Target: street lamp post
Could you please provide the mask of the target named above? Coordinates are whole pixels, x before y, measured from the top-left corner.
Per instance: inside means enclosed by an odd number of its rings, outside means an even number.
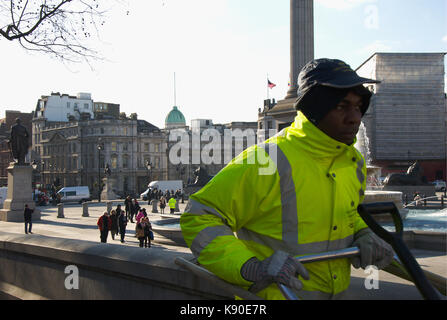
[[[148,173],[148,187],[150,182],[151,181],[151,177],[152,163],[151,164],[150,160],[146,160],[145,166],[146,166]]]
[[[98,151],[98,202],[101,202],[101,170],[100,165],[102,145],[99,143],[97,147]]]
[[[41,169],[42,191],[46,192],[46,185],[44,177],[45,163],[44,161],[41,161]]]
[[[36,196],[35,194],[36,184],[35,173],[37,170],[38,166],[38,162],[35,160],[33,160],[31,164],[32,168],[33,168],[32,175],[32,182],[33,196],[33,200],[36,201],[35,196]]]

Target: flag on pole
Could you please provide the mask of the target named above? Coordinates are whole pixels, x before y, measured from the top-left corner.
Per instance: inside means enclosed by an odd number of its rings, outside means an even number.
[[[271,82],[270,81],[268,78],[268,87],[271,89],[275,87],[277,85]]]

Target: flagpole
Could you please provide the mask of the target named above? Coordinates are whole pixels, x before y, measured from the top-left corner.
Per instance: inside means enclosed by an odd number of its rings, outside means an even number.
[[[269,97],[269,89],[270,89],[268,84],[269,78],[267,73],[267,100],[271,99]]]
[[[176,75],[174,71],[174,106],[176,106]]]

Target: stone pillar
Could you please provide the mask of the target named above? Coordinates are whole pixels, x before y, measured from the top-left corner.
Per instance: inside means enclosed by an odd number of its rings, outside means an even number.
[[[180,212],[179,207],[179,203],[180,199],[176,199],[175,208],[174,212]]]
[[[58,205],[57,203],[58,213],[57,218],[65,218],[64,213],[64,205],[63,203],[59,203]]]
[[[115,194],[114,190],[116,185],[116,178],[110,176],[103,179],[104,186],[105,186],[101,194],[101,199],[106,200],[116,200],[120,198]]]
[[[85,203],[82,203],[82,217],[89,217],[88,207],[88,203],[87,202],[83,202]]]
[[[156,199],[153,199],[152,201],[151,199],[152,211],[150,212],[154,213],[158,213],[158,202],[160,202]]]
[[[8,175],[8,186],[7,195],[3,205],[3,209],[0,210],[0,221],[15,222],[24,222],[24,208],[26,203],[30,209],[34,209],[32,220],[37,221],[41,219],[41,214],[39,210],[35,208],[35,203],[32,197],[32,167],[28,164],[23,164],[19,165],[13,161],[7,169]]]
[[[290,87],[285,99],[293,98],[297,98],[297,78],[300,71],[306,63],[314,59],[314,37],[313,0],[291,0],[290,3],[290,80]]]

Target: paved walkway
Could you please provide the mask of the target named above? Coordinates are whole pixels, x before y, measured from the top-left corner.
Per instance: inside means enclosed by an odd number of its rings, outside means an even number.
[[[96,224],[98,219],[106,209],[106,203],[92,203],[89,207],[89,217],[82,217],[82,206],[78,204],[64,204],[64,218],[57,218],[57,207],[53,206],[38,207],[42,214],[41,220],[34,222],[31,237],[35,234],[56,237],[92,241],[99,243],[100,239],[98,229]],[[382,271],[379,274],[379,289],[365,290],[365,278],[369,276],[361,269],[352,269],[352,280],[347,299],[369,299],[403,300],[421,299],[421,295],[412,283]],[[446,253],[417,250],[412,250],[413,253],[423,268],[447,278],[447,257]],[[155,238],[150,249],[143,248],[140,250],[171,250],[177,252],[190,252],[189,248],[177,246],[171,241],[155,233]],[[108,243],[126,246],[138,247],[138,240],[134,237],[135,231],[135,223],[129,223],[126,232],[125,243],[120,243],[119,237],[112,240],[109,233]],[[24,233],[24,223],[0,222],[0,232]],[[164,218],[159,214],[151,213],[152,207],[146,201],[141,204],[148,212],[151,223]],[[186,203],[179,205],[181,213],[185,209]],[[180,217],[178,213],[172,217]],[[112,208],[117,208],[115,203]],[[171,216],[168,212],[165,216]]]
[[[64,203],[64,218],[58,218],[58,208],[52,205],[37,207],[41,212],[41,220],[33,222],[32,232],[29,236],[35,234],[63,238],[100,242],[100,236],[97,224],[98,219],[106,209],[106,202],[96,203],[92,202],[89,206],[89,217],[82,217],[82,205],[78,204]],[[110,233],[106,242],[121,245],[139,247],[139,242],[135,235],[135,228],[136,224],[129,221],[126,230],[125,243],[121,243],[119,236],[112,240]],[[188,248],[175,246],[173,242],[155,233],[152,249],[162,248],[178,251],[191,252]],[[13,233],[24,233],[24,223],[8,222],[0,222],[0,232],[3,231]],[[151,213],[152,206],[147,205],[147,201],[141,201],[140,206],[145,208],[151,222],[163,219],[161,214],[157,214]],[[180,217],[180,212],[173,215],[169,214],[169,209],[165,210],[165,216]],[[180,203],[179,207],[182,213],[186,205]],[[114,210],[119,202],[115,201],[112,207]],[[124,201],[121,206],[124,208]]]

